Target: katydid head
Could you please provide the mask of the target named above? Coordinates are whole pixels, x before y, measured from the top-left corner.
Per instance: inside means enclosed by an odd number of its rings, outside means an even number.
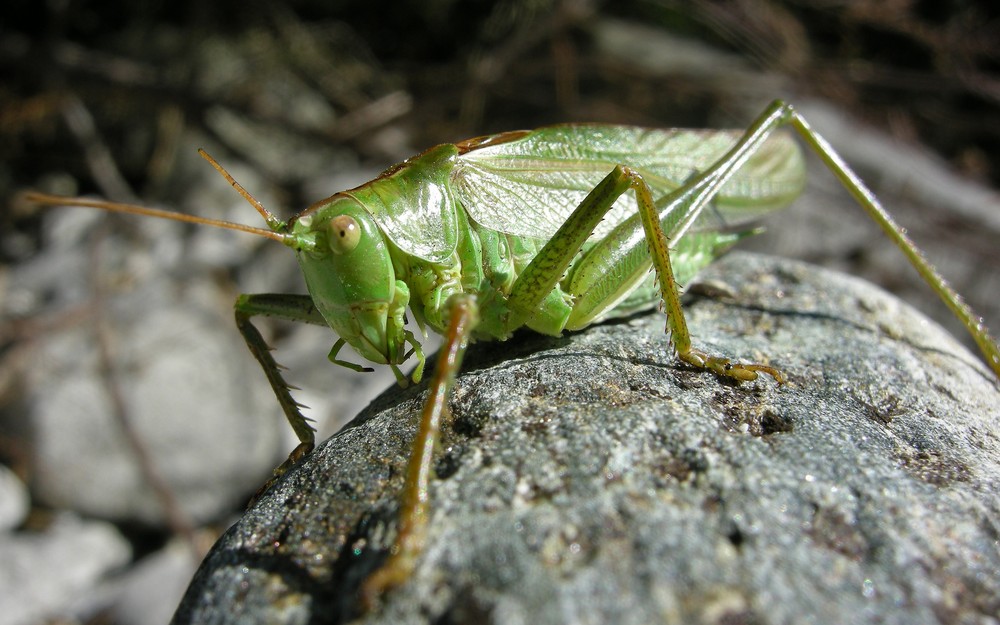
[[[300,248],[297,255],[310,294],[316,307],[333,330],[363,357],[372,362],[391,366],[400,378],[398,366],[410,355],[406,350],[407,343],[415,344],[413,335],[404,328],[404,314],[409,298],[405,285],[397,281],[388,243],[372,217],[360,203],[346,195],[336,195],[302,213],[291,222],[289,236],[314,243],[307,248]]]

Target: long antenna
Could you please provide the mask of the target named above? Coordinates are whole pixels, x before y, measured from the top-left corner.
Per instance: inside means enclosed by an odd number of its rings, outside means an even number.
[[[171,211],[115,202],[78,197],[67,197],[31,191],[27,191],[22,196],[26,201],[42,205],[57,206],[75,206],[96,208],[112,212],[133,214],[184,222],[211,226],[244,232],[261,236],[280,242],[285,243],[287,235],[260,228],[238,223],[186,214]]]
[[[269,211],[239,183],[212,157],[203,149],[199,148],[198,153],[207,161],[230,183],[232,187],[258,211],[271,229],[275,232],[282,232],[286,227],[285,223]]]
[[[269,226],[269,230],[238,223],[129,204],[100,200],[95,200],[79,197],[65,197],[31,191],[24,193],[21,198],[29,202],[54,206],[76,206],[97,208],[111,212],[127,213],[235,230],[258,235],[283,243],[287,242],[287,235],[282,233],[286,228],[286,224],[269,211],[240,184],[212,157],[203,149],[199,148],[198,153],[214,167],[230,184],[233,188],[259,212]]]

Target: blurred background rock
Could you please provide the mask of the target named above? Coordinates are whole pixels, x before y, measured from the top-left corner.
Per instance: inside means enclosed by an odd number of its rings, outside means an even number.
[[[654,126],[743,127],[774,97],[788,98],[852,162],[932,259],[995,331],[1000,327],[1000,202],[996,193],[1000,136],[998,6],[987,2],[919,2],[915,0],[832,2],[574,0],[262,3],[9,1],[0,10],[0,458],[0,625],[47,622],[156,623],[168,620],[198,558],[293,444],[276,402],[232,323],[231,304],[237,292],[304,291],[289,251],[247,235],[78,209],[33,209],[16,200],[21,189],[102,196],[258,225],[258,216],[194,151],[203,146],[264,204],[285,217],[432,145],[488,133],[560,122],[595,121]],[[815,166],[808,193],[751,247],[845,269],[897,292],[965,339],[959,326],[830,176]],[[386,372],[362,375],[336,368],[324,358],[335,339],[328,330],[267,324],[272,344],[325,438],[393,380]],[[835,212],[815,209],[833,203],[846,206]]]

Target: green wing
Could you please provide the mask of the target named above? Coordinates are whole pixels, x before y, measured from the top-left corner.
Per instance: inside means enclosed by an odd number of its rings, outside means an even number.
[[[460,154],[450,176],[453,193],[474,220],[488,228],[509,234],[547,239],[551,237],[594,186],[618,164],[631,166],[641,173],[657,198],[675,190],[694,174],[716,162],[740,137],[743,131],[683,130],[660,130],[623,126],[583,125],[557,125],[533,131],[508,133],[458,143]],[[776,133],[760,148],[723,188],[712,204],[716,210],[704,212],[693,227],[739,226],[787,204],[801,191],[806,177],[800,149],[788,134]],[[594,233],[601,237],[637,210],[633,194],[627,192],[618,201]]]

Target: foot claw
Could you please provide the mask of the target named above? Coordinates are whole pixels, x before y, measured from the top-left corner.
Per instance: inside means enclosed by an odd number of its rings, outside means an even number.
[[[729,358],[709,356],[700,350],[692,350],[685,354],[679,354],[680,358],[685,362],[699,368],[710,370],[717,375],[741,382],[756,380],[760,372],[769,375],[780,385],[787,382],[787,377],[779,370],[766,365],[754,363],[744,363],[732,362]]]

